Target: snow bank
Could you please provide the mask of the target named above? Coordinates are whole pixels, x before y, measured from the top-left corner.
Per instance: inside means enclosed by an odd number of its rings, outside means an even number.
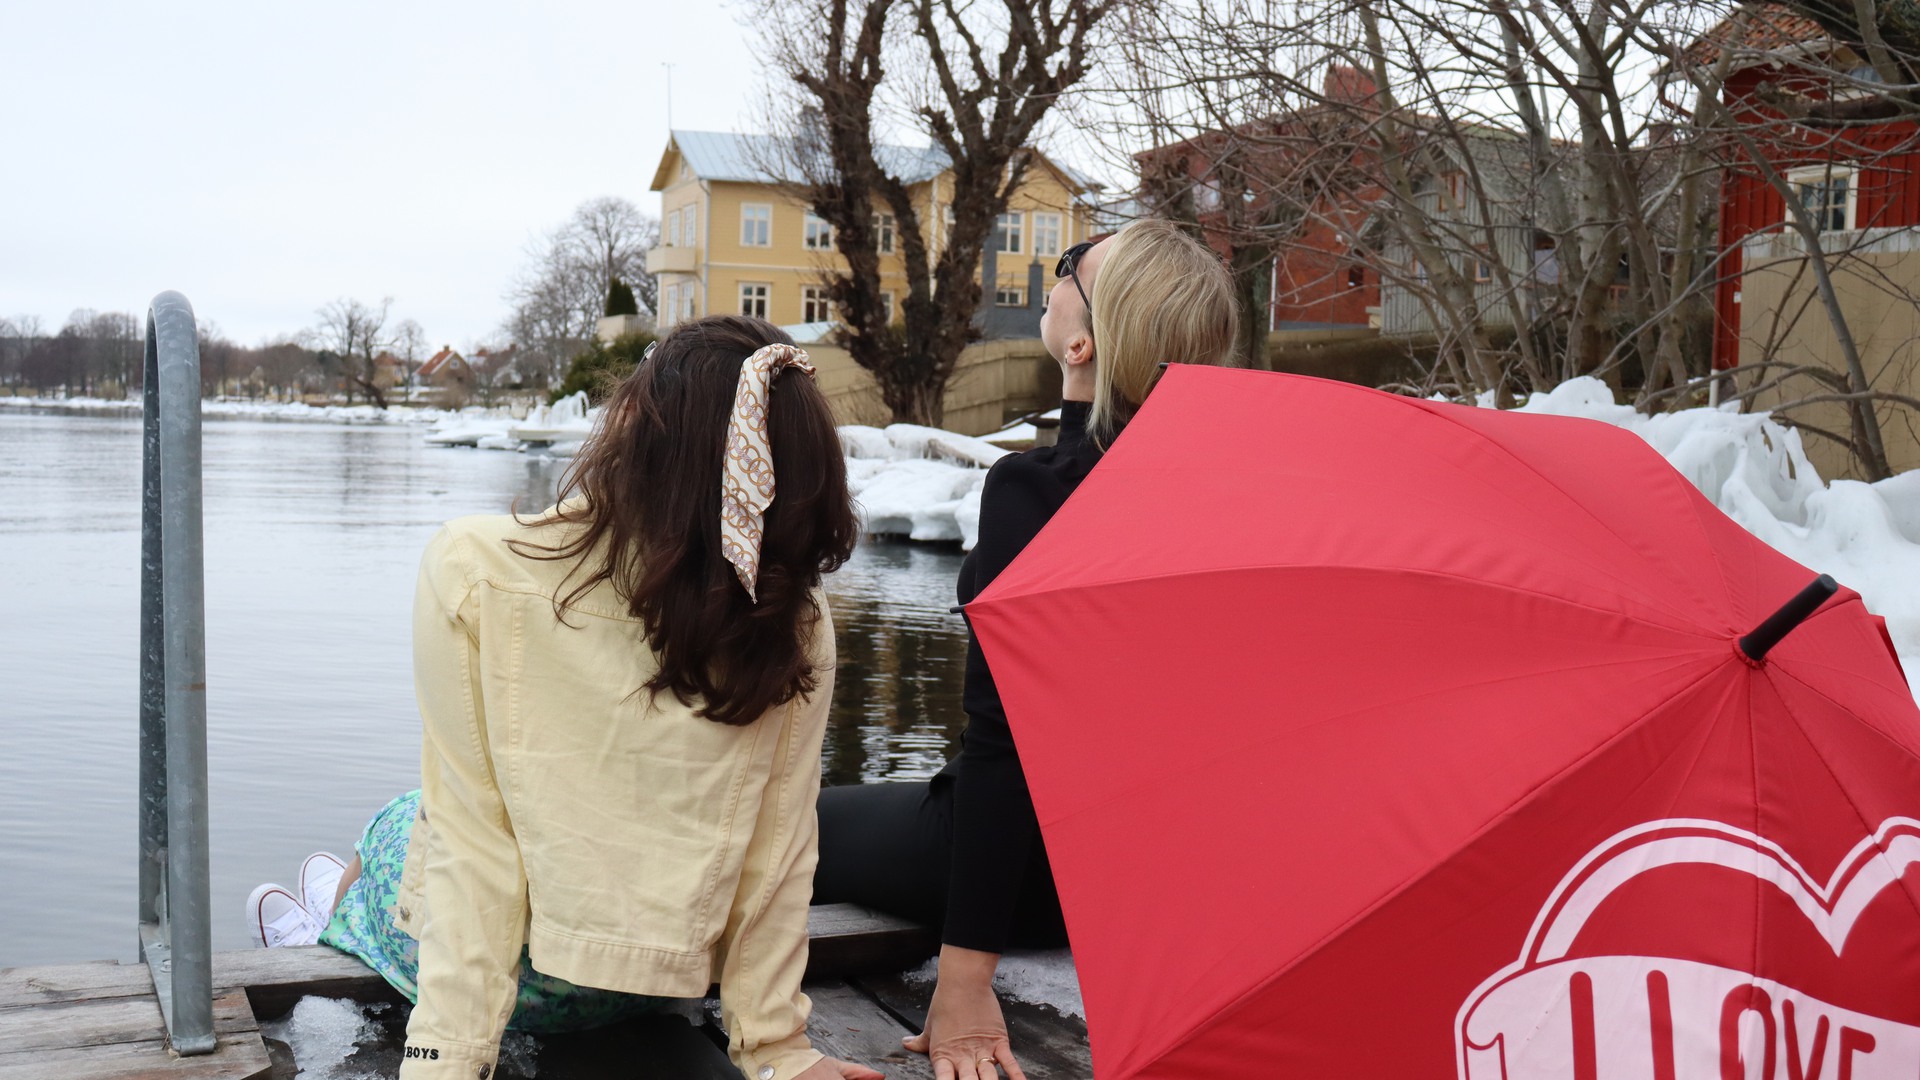
[[[1859,591],[1868,609],[1884,618],[1909,677],[1920,676],[1920,472],[1909,472],[1875,484],[1841,480],[1826,484],[1806,457],[1799,432],[1779,424],[1764,413],[1740,414],[1733,405],[1649,416],[1614,402],[1611,390],[1599,380],[1586,376],[1533,396],[1516,411],[1597,419],[1639,434],[1731,518],[1780,552]]]
[[[438,424],[457,414],[447,410],[393,405],[383,411],[371,405],[345,406],[313,406],[298,402],[253,401],[240,399],[202,399],[202,417],[275,421],[351,424]],[[143,402],[137,397],[115,400],[79,397],[72,398],[0,397],[0,407],[86,413],[118,413],[139,414]]]
[[[969,550],[977,539],[979,495],[988,467],[1010,452],[979,439],[929,427],[896,423],[883,429],[860,425],[842,425],[838,430],[847,460],[849,484],[862,517],[865,532],[898,535],[921,541],[958,541]]]

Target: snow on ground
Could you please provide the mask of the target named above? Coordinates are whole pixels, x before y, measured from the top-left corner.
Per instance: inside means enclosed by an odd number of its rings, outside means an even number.
[[[1860,592],[1868,609],[1884,618],[1910,680],[1920,674],[1920,471],[1912,471],[1875,484],[1844,480],[1825,483],[1806,457],[1799,432],[1779,424],[1764,413],[1740,414],[1733,405],[1648,416],[1614,402],[1611,390],[1602,381],[1585,376],[1533,397],[1517,411],[1597,419],[1638,433],[1732,519],[1787,556]]]
[[[396,405],[382,411],[370,405],[342,406],[338,405],[314,406],[296,402],[253,401],[241,399],[202,399],[202,416],[208,418],[359,424],[435,424],[462,414],[447,410]],[[143,402],[137,396],[119,400],[80,397],[68,398],[0,397],[0,407],[85,413],[120,413],[139,414]],[[464,413],[487,412],[479,409],[468,409]],[[497,410],[499,416],[506,417],[505,410]]]
[[[996,970],[994,980],[995,989],[1002,995],[1030,1003],[1048,1005],[1064,1015],[1085,1019],[1085,1009],[1072,955],[1067,949],[1054,950],[1011,950],[1003,954]],[[908,983],[924,985],[933,983],[936,979],[938,962],[936,957],[903,977]],[[1016,1057],[1021,1047],[1014,1046]]]

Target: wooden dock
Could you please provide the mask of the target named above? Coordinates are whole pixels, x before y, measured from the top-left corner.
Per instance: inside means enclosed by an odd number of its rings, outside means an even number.
[[[217,953],[213,962],[216,1053],[183,1059],[168,1052],[159,1007],[146,965],[111,962],[0,969],[0,1080],[293,1080],[300,1068],[286,1044],[262,1035],[261,1024],[283,1016],[306,995],[405,1005],[385,981],[355,958],[324,946]],[[824,905],[813,908],[807,989],[815,1007],[809,1031],[816,1046],[835,1056],[868,1064],[899,1080],[932,1080],[927,1059],[904,1052],[899,1039],[920,1029],[932,986],[907,982],[900,973],[918,967],[938,949],[934,934],[920,926],[851,905]],[[725,1037],[710,1020],[697,1027],[678,1015],[663,1015],[596,1031],[539,1039],[533,1056],[538,1080],[741,1080],[723,1053]],[[1011,1037],[1029,1080],[1086,1080],[1092,1073],[1084,1024],[1045,1007],[1006,1002]],[[348,1072],[391,1076],[398,1070],[406,1010],[397,1006],[378,1014],[381,1037],[362,1046],[345,1065]],[[503,1054],[498,1080],[523,1077],[512,1056]]]

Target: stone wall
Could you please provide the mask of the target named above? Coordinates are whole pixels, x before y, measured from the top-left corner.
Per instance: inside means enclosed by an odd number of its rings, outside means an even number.
[[[1025,413],[1052,408],[1059,404],[1060,376],[1057,364],[1048,356],[1038,338],[979,342],[965,349],[949,382],[945,399],[945,414],[940,426],[962,434],[979,435],[999,430],[1006,422]],[[837,422],[884,426],[890,417],[871,375],[858,367],[844,349],[825,343],[805,346],[816,367],[819,384],[833,406]]]

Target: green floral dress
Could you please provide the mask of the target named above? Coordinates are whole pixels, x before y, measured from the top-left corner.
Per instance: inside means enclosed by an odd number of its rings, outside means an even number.
[[[419,809],[420,793],[417,789],[393,800],[373,817],[356,847],[363,869],[337,907],[319,941],[359,957],[411,1001],[417,1001],[418,942],[395,926],[392,916],[412,830]],[[538,1033],[580,1030],[601,1026],[668,1006],[674,999],[636,995],[580,986],[534,971],[523,947],[517,1004],[508,1024],[508,1029]]]

